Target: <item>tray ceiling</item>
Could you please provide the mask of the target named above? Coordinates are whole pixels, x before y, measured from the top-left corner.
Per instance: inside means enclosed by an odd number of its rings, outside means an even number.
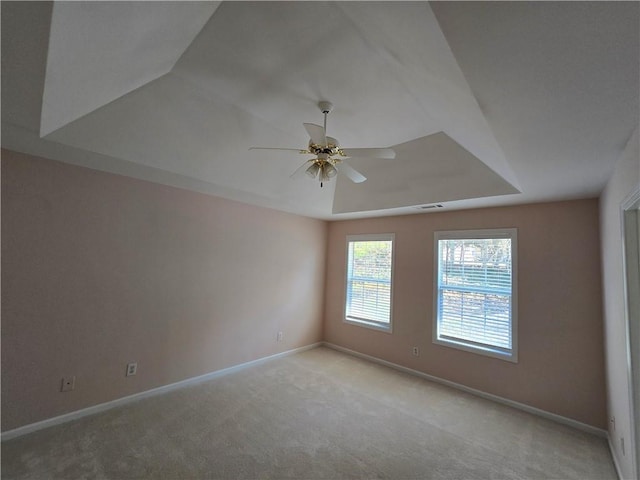
[[[597,196],[623,147],[638,123],[638,4],[610,2],[525,3],[519,2],[331,2],[58,2],[53,3],[2,2],[3,147],[310,216],[326,219],[415,212],[414,206],[438,202],[454,208]],[[369,178],[358,186],[341,177],[322,188],[310,179],[292,180],[288,176],[309,157],[288,153],[248,151],[250,146],[305,148],[308,140],[301,122],[323,123],[316,102],[329,99],[336,107],[329,117],[328,132],[346,147],[393,147],[399,152],[395,161],[354,160],[353,165]]]

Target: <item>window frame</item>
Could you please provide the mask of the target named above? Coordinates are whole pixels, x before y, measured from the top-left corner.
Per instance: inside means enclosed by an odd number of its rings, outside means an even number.
[[[514,363],[518,363],[518,253],[517,228],[499,228],[497,229],[434,231],[434,264],[433,309],[432,340],[434,344],[440,345],[507,361]],[[511,239],[511,305],[510,312],[511,334],[511,350],[473,342],[465,339],[445,338],[439,338],[439,287],[440,269],[439,240],[486,239],[506,239]]]
[[[395,233],[383,233],[381,234],[355,234],[346,236],[345,267],[345,277],[343,322],[352,325],[368,328],[387,333],[392,333],[393,329],[393,304],[395,252]],[[391,257],[390,290],[389,323],[373,320],[361,319],[347,316],[348,309],[349,273],[349,246],[351,242],[357,242],[359,241],[391,241]]]

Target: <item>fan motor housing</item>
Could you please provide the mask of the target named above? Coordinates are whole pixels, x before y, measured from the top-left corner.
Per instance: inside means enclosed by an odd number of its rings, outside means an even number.
[[[310,141],[309,144],[308,150],[315,155],[323,153],[330,156],[339,154],[339,147],[338,142],[335,138],[327,136],[326,138],[327,144],[326,146],[316,144]]]

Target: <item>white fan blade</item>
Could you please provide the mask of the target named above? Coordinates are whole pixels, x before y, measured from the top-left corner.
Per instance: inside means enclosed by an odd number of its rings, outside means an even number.
[[[344,148],[340,150],[348,157],[362,157],[375,158],[390,159],[394,159],[396,155],[394,150],[390,148]]]
[[[325,138],[326,136],[324,127],[315,124],[309,123],[303,123],[304,126],[310,137],[312,143],[322,146],[324,146],[325,142]]]
[[[282,148],[262,147],[250,147],[249,150],[270,150],[285,151],[289,151],[301,153],[311,153],[306,150],[301,149],[289,148]]]
[[[340,173],[346,175],[349,179],[355,183],[361,183],[365,181],[366,177],[356,170],[349,165],[344,162],[336,163],[336,167]]]
[[[301,178],[306,172],[306,170],[315,159],[310,159],[312,160],[309,160],[304,163],[293,172],[290,176],[290,178],[294,179]]]

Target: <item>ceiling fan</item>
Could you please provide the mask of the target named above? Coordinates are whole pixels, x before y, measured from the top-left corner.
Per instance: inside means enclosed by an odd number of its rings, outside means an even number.
[[[344,159],[360,157],[391,159],[395,159],[395,151],[390,148],[341,148],[337,139],[326,135],[327,115],[333,110],[333,105],[326,101],[321,101],[318,105],[324,116],[324,126],[308,123],[302,123],[310,137],[307,149],[256,147],[251,147],[250,150],[269,150],[294,151],[303,154],[310,154],[316,157],[309,159],[291,174],[291,178],[298,178],[304,175],[314,178],[318,178],[321,186],[340,172],[355,183],[365,182],[366,177],[346,163]]]

